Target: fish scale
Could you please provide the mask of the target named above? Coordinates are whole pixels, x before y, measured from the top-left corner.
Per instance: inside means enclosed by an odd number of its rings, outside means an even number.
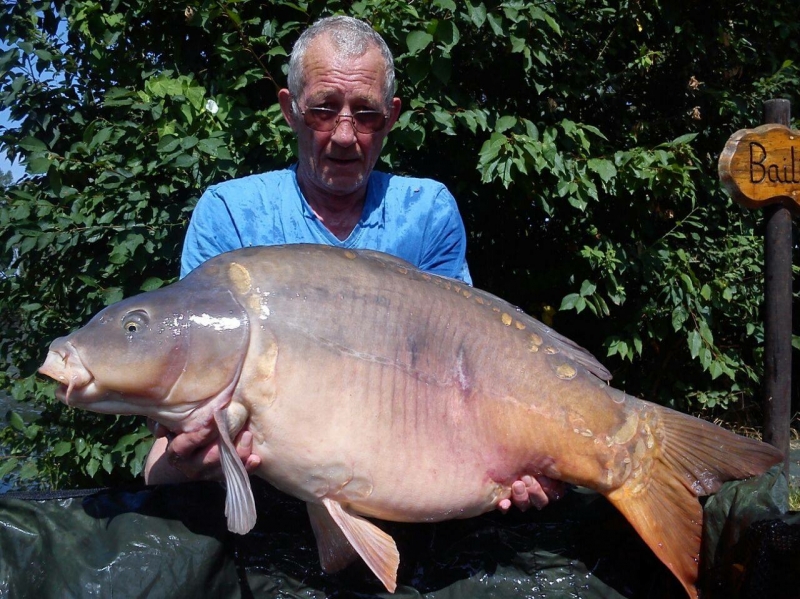
[[[587,351],[498,297],[450,279],[421,272],[401,260],[377,252],[297,245],[242,249],[215,257],[176,284],[111,305],[81,329],[53,342],[41,372],[61,383],[56,396],[74,406],[96,411],[145,414],[175,432],[217,428],[227,487],[226,512],[231,529],[242,534],[253,526],[257,517],[247,476],[231,441],[243,427],[253,434],[253,451],[263,459],[255,474],[307,503],[323,569],[335,572],[360,556],[390,592],[395,589],[399,555],[393,540],[367,517],[399,521],[431,521],[472,516],[494,509],[511,495],[511,486],[527,475],[542,475],[597,490],[625,515],[647,544],[695,598],[703,514],[697,496],[715,492],[724,481],[759,474],[783,458],[776,449],[692,417],[629,396],[608,386],[610,373]]]

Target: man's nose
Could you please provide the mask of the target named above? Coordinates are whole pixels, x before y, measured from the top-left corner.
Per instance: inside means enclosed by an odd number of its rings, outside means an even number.
[[[350,145],[356,142],[356,133],[354,123],[354,118],[352,115],[344,114],[340,114],[337,118],[332,135],[332,137],[337,144],[342,145]]]

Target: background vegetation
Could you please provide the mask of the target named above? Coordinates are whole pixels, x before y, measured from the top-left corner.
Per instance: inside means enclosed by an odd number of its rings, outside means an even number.
[[[2,148],[26,161],[26,178],[5,188],[0,205],[0,366],[0,387],[17,400],[35,403],[39,419],[9,411],[0,442],[7,449],[0,470],[52,486],[108,484],[138,476],[150,440],[140,421],[65,410],[52,400],[53,386],[34,375],[50,340],[77,327],[103,306],[126,296],[167,284],[175,277],[184,230],[198,196],[213,182],[285,165],[293,160],[293,140],[279,113],[275,91],[284,86],[287,55],[300,31],[319,16],[341,12],[367,20],[387,39],[395,54],[404,113],[386,145],[381,168],[445,181],[458,199],[470,238],[469,260],[476,285],[509,299],[590,349],[612,369],[617,387],[654,401],[738,423],[757,423],[762,371],[762,214],[738,208],[721,190],[716,168],[719,153],[732,132],[761,124],[763,100],[785,96],[800,110],[800,13],[795,0],[689,2],[682,0],[431,1],[383,0],[282,1],[56,0],[4,2],[0,16],[0,107],[9,109],[16,123],[0,129]]]

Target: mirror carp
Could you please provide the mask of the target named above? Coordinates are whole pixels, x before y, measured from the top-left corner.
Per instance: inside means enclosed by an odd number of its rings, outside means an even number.
[[[707,422],[631,396],[608,385],[611,375],[589,352],[497,297],[454,280],[426,273],[383,253],[309,245],[246,248],[216,256],[173,285],[123,300],[102,310],[84,327],[53,342],[40,372],[60,382],[56,397],[72,406],[103,413],[145,415],[176,433],[216,425],[227,488],[226,513],[230,530],[243,535],[255,525],[256,513],[248,477],[231,441],[245,427],[253,434],[253,450],[262,460],[256,475],[307,503],[323,570],[333,573],[360,556],[390,592],[395,590],[399,556],[395,541],[367,518],[406,522],[431,522],[475,516],[495,509],[521,477],[541,475],[599,491],[617,508],[680,581],[690,597],[695,597],[703,517],[698,497],[716,492],[724,481],[757,475],[783,459],[778,449]]]

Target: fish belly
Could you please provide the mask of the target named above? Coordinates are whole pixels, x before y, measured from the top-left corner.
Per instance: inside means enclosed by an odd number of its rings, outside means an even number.
[[[568,436],[559,423],[565,418],[558,407],[548,407],[548,401],[524,402],[511,395],[493,393],[475,382],[464,386],[457,371],[450,376],[400,367],[382,360],[321,350],[309,344],[299,350],[280,349],[275,375],[277,391],[269,407],[252,410],[250,428],[263,463],[260,475],[284,491],[312,503],[326,497],[334,499],[362,514],[396,521],[432,521],[473,516],[495,508],[497,503],[510,495],[511,484],[526,474],[561,474],[567,463],[559,441],[586,442],[586,438],[570,430]],[[591,461],[583,450],[581,460]]]
[[[256,449],[262,458],[262,475],[279,488],[306,501],[318,502],[324,497],[335,499],[362,514],[398,521],[430,521],[472,516],[491,509],[500,498],[507,496],[513,472],[517,465],[503,459],[486,441],[486,427],[477,425],[480,411],[463,405],[463,398],[451,389],[437,388],[374,366],[370,368],[342,369],[339,377],[320,375],[312,384],[299,378],[292,384],[281,385],[281,392],[263,422],[252,420]],[[361,384],[347,384],[348,379],[361,377]]]

